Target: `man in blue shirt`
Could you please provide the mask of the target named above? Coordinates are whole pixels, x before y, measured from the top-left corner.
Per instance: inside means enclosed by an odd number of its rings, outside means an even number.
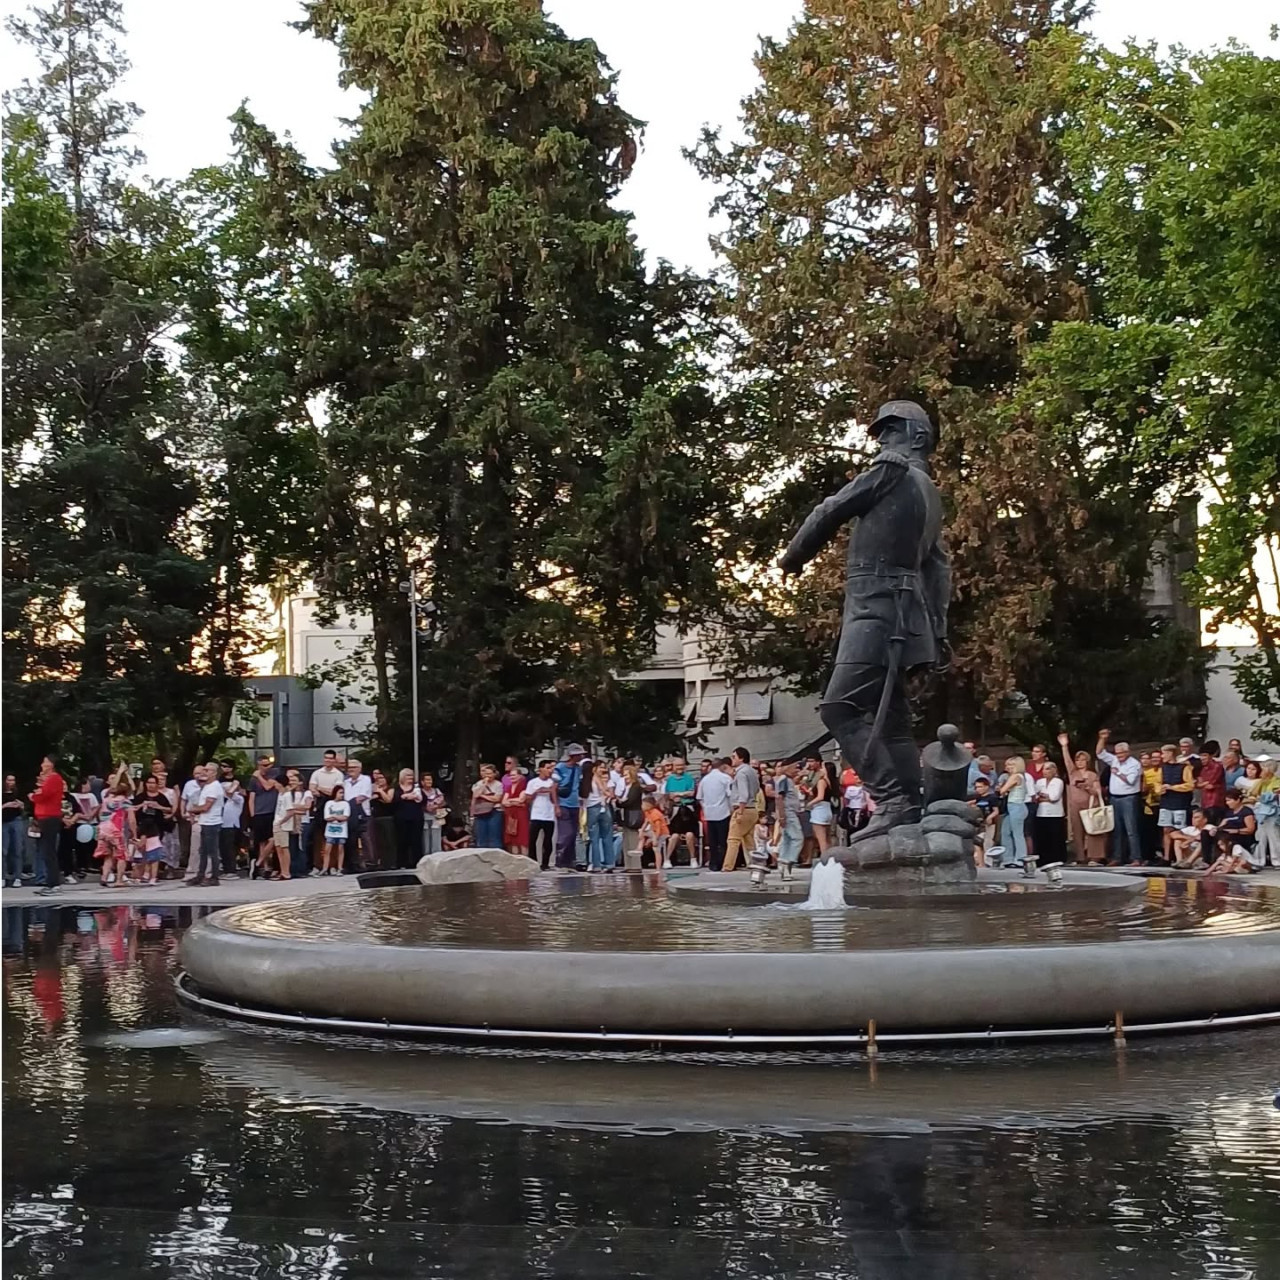
[[[989,755],[980,754],[973,759],[969,766],[967,782],[967,793],[970,799],[975,795],[976,783],[979,778],[985,778],[993,792],[997,784],[997,772],[994,764]]]
[[[559,809],[556,832],[556,867],[567,870],[577,866],[577,845],[581,799],[582,765],[586,750],[579,744],[569,743],[554,771]]]

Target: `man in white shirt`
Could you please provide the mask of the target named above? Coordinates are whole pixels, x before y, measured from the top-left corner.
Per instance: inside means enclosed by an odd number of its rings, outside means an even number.
[[[730,797],[733,785],[733,779],[728,758],[717,760],[711,769],[699,779],[696,794],[706,826],[709,870],[718,872],[722,870],[727,845],[731,808]]]
[[[325,804],[332,799],[335,788],[344,783],[345,777],[339,766],[336,751],[329,749],[324,752],[322,768],[312,772],[308,781],[308,788],[313,797],[313,813],[322,817]],[[323,821],[316,821],[311,824],[311,845],[310,854],[312,867],[320,866],[320,851],[323,846]]]
[[[610,770],[610,783],[614,798],[619,801],[627,795],[628,787],[623,771],[627,762],[620,757],[615,759]]]
[[[191,813],[191,809],[198,801],[203,782],[203,768],[199,764],[193,767],[192,776],[182,787],[179,798],[178,817],[185,820],[189,826],[186,834],[187,844],[186,872],[188,877],[193,875],[199,859],[199,831],[196,815]]]
[[[347,854],[343,868],[346,874],[356,874],[363,863],[363,837],[367,830],[370,813],[369,804],[372,792],[371,778],[363,773],[362,761],[350,757],[347,762],[344,786],[344,796],[350,807],[346,848]]]
[[[199,836],[197,873],[190,883],[194,885],[208,884],[212,886],[219,884],[218,870],[220,837],[225,792],[218,775],[218,766],[211,762],[202,766],[198,775],[202,784],[197,801],[188,811],[195,817]]]
[[[1141,864],[1143,860],[1141,832],[1143,772],[1140,760],[1131,754],[1129,743],[1122,741],[1116,743],[1114,752],[1107,748],[1111,730],[1102,728],[1099,732],[1095,753],[1098,759],[1109,766],[1108,792],[1115,812],[1115,819],[1112,838],[1112,856],[1121,864]]]

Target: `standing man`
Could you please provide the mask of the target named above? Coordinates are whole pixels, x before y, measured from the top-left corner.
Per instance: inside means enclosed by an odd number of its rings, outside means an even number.
[[[1144,860],[1142,841],[1142,817],[1144,773],[1140,759],[1131,754],[1130,745],[1125,741],[1116,742],[1114,752],[1109,749],[1110,729],[1099,730],[1095,753],[1097,758],[1107,764],[1110,770],[1108,788],[1115,815],[1112,849],[1113,857],[1122,865],[1141,865]]]
[[[272,768],[272,756],[265,754],[258,757],[256,769],[249,778],[247,792],[251,834],[253,849],[249,864],[249,875],[261,874],[268,866],[274,841],[274,820],[278,797],[282,790],[278,772]],[[287,848],[284,852],[284,862],[288,860]]]
[[[322,767],[311,774],[307,786],[313,797],[313,813],[317,819],[311,823],[309,857],[310,865],[317,868],[320,864],[320,848],[323,844],[323,821],[324,805],[333,798],[335,789],[344,783],[344,776],[338,765],[337,751],[331,749],[324,751]]]
[[[561,761],[555,768],[553,776],[557,786],[558,813],[556,819],[556,866],[562,870],[577,867],[577,846],[582,784],[582,762],[585,757],[585,750],[580,744],[570,743],[565,750]]]
[[[191,880],[199,861],[199,830],[195,815],[191,811],[193,806],[199,802],[199,796],[203,785],[202,766],[194,765],[192,775],[183,786],[179,798],[178,812],[180,820],[186,823],[186,834],[187,856],[185,866],[187,880]]]
[[[219,857],[223,810],[226,794],[219,776],[219,767],[211,761],[196,769],[196,780],[201,784],[196,802],[187,811],[195,819],[193,847],[199,847],[195,877],[189,882],[194,886],[219,884]]]
[[[970,763],[967,780],[967,794],[970,799],[976,794],[976,783],[980,778],[986,780],[990,792],[994,794],[998,781],[997,771],[993,761],[988,754],[980,754]]]
[[[235,763],[233,759],[225,758],[220,762],[219,779],[224,791],[220,839],[221,870],[223,875],[237,876],[238,855],[246,801],[244,788],[235,774]]]
[[[726,852],[732,807],[731,796],[734,781],[729,758],[724,758],[712,763],[712,767],[706,770],[698,783],[697,796],[706,828],[706,864],[711,871],[722,872]]]
[[[363,773],[362,761],[350,757],[347,762],[344,796],[350,807],[350,814],[348,822],[347,855],[344,868],[346,874],[357,874],[364,862],[363,840],[370,820],[370,802],[372,795],[372,779]]]
[[[1227,791],[1226,774],[1223,764],[1218,760],[1219,744],[1214,739],[1203,743],[1201,750],[1201,764],[1197,780],[1200,793],[1200,806],[1210,824],[1216,825],[1222,822],[1227,814],[1226,801]]]
[[[922,782],[919,752],[914,740],[905,676],[915,671],[946,667],[950,565],[942,540],[942,501],[928,470],[928,458],[936,443],[936,432],[925,410],[908,400],[882,404],[869,430],[881,447],[870,467],[812,511],[780,560],[784,573],[797,573],[851,521],[855,521],[849,538],[843,620],[835,666],[821,705],[822,720],[864,782],[877,807],[871,821],[852,838],[855,843],[920,818]],[[736,847],[731,827],[728,865],[736,861]]]
[[[744,867],[748,862],[750,853],[754,851],[755,829],[758,817],[757,798],[761,789],[759,774],[752,765],[749,751],[744,746],[734,749],[732,758],[733,772],[731,796],[732,806],[729,822],[727,848],[723,866],[724,871],[734,871],[740,847],[744,852]]]
[[[33,817],[39,831],[39,855],[41,886],[36,892],[43,896],[52,895],[61,883],[58,849],[62,831],[62,815],[66,786],[65,781],[57,771],[55,758],[50,755],[43,757],[35,789],[29,796],[33,809]]]

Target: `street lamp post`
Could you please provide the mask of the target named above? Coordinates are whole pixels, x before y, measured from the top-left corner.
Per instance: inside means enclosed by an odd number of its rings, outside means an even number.
[[[410,612],[411,686],[414,785],[417,785],[421,775],[420,760],[417,633],[418,635],[416,586],[414,580],[411,576],[408,581],[400,584],[400,590],[408,596]]]

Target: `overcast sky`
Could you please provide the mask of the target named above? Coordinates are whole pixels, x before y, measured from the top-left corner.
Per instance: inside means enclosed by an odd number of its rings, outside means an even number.
[[[681,148],[694,142],[704,122],[734,130],[740,100],[755,84],[752,60],[760,34],[782,36],[801,6],[797,0],[547,0],[550,14],[571,36],[593,36],[618,74],[623,108],[647,122],[644,148],[621,202],[633,211],[638,239],[651,258],[660,255],[681,266],[708,267],[713,259],[707,244],[711,192],[682,157]],[[324,161],[340,117],[355,110],[337,87],[337,57],[332,47],[287,26],[301,11],[295,0],[124,0],[128,53],[134,65],[123,92],[144,110],[138,137],[152,175],[177,178],[196,166],[218,162],[228,154],[228,116],[243,99],[268,126],[291,135],[313,160]],[[1268,0],[1098,0],[1094,31],[1112,44],[1130,35],[1204,48],[1235,38],[1261,51],[1277,51],[1268,36],[1278,8]],[[4,56],[5,83],[25,72],[22,58]],[[25,6],[0,0],[0,11],[12,12]],[[6,39],[0,53],[12,55]]]

